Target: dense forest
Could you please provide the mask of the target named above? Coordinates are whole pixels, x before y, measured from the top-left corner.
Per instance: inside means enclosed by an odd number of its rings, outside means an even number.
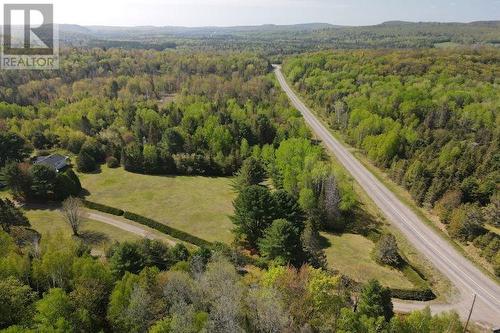
[[[208,51],[218,50],[235,51],[250,50],[262,54],[275,56],[324,49],[403,48],[429,48],[443,44],[457,45],[497,45],[500,41],[500,21],[461,23],[439,23],[425,22],[417,23],[398,21],[393,21],[376,25],[355,27],[330,25],[321,23],[290,25],[270,25],[239,27],[214,27],[196,28],[174,27],[86,27],[74,25],[60,25],[61,43],[66,46],[137,49],[152,49],[159,50],[170,49]]]
[[[298,111],[291,108],[269,72],[269,63],[265,58],[248,53],[193,53],[135,50],[65,49],[59,72],[0,72],[0,145],[2,174],[15,201],[0,198],[0,328],[7,332],[310,332],[318,331],[355,332],[439,332],[446,327],[451,332],[462,332],[457,313],[432,316],[428,309],[404,317],[393,314],[391,291],[374,280],[362,285],[326,269],[326,260],[318,238],[321,230],[342,231],[357,203],[352,188],[337,177],[322,147],[312,140]],[[236,243],[232,246],[217,243],[196,247],[179,242],[174,245],[146,239],[140,241],[115,243],[101,256],[94,255],[79,235],[81,202],[75,198],[81,191],[80,181],[71,168],[63,172],[29,161],[33,156],[60,152],[74,156],[74,168],[83,173],[98,173],[104,162],[111,168],[122,167],[134,173],[177,175],[233,175],[236,194],[233,219]],[[63,201],[61,211],[73,232],[73,237],[58,233],[41,236],[30,228],[30,223],[17,203],[33,201],[39,204],[49,201]],[[380,261],[395,266],[401,263],[394,237],[387,236],[378,245]]]
[[[349,143],[361,149],[376,164],[385,169],[392,179],[407,188],[418,204],[434,208],[451,236],[463,242],[472,242],[481,250],[481,255],[491,262],[497,275],[500,275],[500,237],[486,228],[500,224],[499,182],[500,178],[500,102],[499,88],[500,52],[494,48],[478,48],[474,49],[396,51],[376,50],[322,52],[291,57],[283,64],[286,74],[297,90],[301,92],[332,127],[341,132]]]
[[[52,73],[35,73],[25,72],[26,76],[7,72],[1,72],[2,90],[1,118],[3,126],[31,141],[33,147],[41,151],[55,147],[63,148],[77,155],[78,169],[88,172],[93,171],[106,159],[112,165],[119,161],[130,171],[154,174],[187,174],[232,175],[244,159],[250,155],[254,146],[276,143],[288,137],[304,133],[304,126],[294,112],[286,109],[286,103],[275,91],[272,80],[267,76],[268,64],[264,59],[245,55],[188,55],[146,51],[94,50],[76,53],[68,51],[59,71]]]

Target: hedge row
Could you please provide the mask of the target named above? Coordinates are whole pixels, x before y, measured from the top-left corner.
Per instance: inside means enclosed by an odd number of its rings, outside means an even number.
[[[156,221],[137,214],[125,211],[123,216],[128,219],[149,227],[171,236],[177,239],[196,245],[200,247],[211,247],[212,243],[180,230],[171,227]]]
[[[119,216],[123,216],[125,212],[123,210],[105,205],[93,202],[86,200],[82,200],[83,203],[85,207],[95,210],[114,215]]]
[[[429,301],[435,299],[436,297],[432,290],[429,287],[429,285],[424,276],[414,267],[405,260],[406,264],[401,269],[401,271],[410,282],[415,285],[417,289],[391,289],[392,297],[404,300]]]
[[[392,297],[404,300],[425,301],[427,301],[434,300],[436,297],[432,290],[428,289],[417,290],[403,289],[392,289],[391,287],[391,295]]]
[[[420,301],[427,301],[434,300],[436,297],[432,290],[428,288],[409,289],[405,289],[389,288],[391,292],[391,297],[403,300]],[[343,277],[347,282],[353,289],[359,292],[363,288],[363,283],[357,282],[348,277],[344,276]]]
[[[202,247],[210,247],[212,243],[182,231],[163,224],[154,220],[145,217],[137,214],[109,206],[101,204],[86,200],[82,200],[85,207],[95,210],[114,215],[118,216],[122,216],[128,219],[149,227],[171,236],[177,239]]]

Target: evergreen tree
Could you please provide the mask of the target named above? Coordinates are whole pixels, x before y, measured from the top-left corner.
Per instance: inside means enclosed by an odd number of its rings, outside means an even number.
[[[97,164],[94,158],[85,151],[83,149],[78,155],[76,159],[77,170],[81,172],[92,172],[96,170],[97,168]]]
[[[292,223],[284,219],[279,219],[274,221],[270,227],[266,229],[263,236],[258,243],[259,249],[262,255],[268,259],[273,260],[282,265],[290,264],[297,265],[301,265],[303,260],[302,246],[300,238],[300,233],[297,227]]]
[[[144,169],[142,149],[140,145],[134,142],[125,147],[122,152],[122,164],[125,170],[132,172],[143,172]]]
[[[4,166],[9,161],[18,162],[22,161],[29,156],[32,150],[25,140],[25,139],[17,134],[12,132],[8,132],[1,130],[0,133],[0,168]]]
[[[275,217],[278,219],[285,219],[290,222],[298,229],[299,233],[302,233],[304,226],[304,213],[300,207],[296,199],[290,194],[284,190],[278,190],[272,193],[274,205],[275,205]]]
[[[38,200],[43,200],[54,199],[54,193],[56,181],[57,174],[55,170],[51,167],[44,165],[40,164],[36,164],[31,167],[30,172],[31,180],[32,180],[30,192],[30,196]]]
[[[7,183],[14,196],[26,200],[30,196],[32,180],[29,169],[27,164],[20,164],[16,162],[11,162],[6,165],[3,170],[4,175]]]
[[[323,250],[321,243],[321,236],[313,223],[309,221],[306,225],[301,237],[302,241],[303,248],[306,256],[306,259],[310,265],[316,268],[320,268],[327,269],[327,262],[326,255]]]
[[[238,172],[235,179],[235,189],[239,190],[252,185],[257,185],[263,182],[266,174],[261,162],[257,159],[253,157],[249,157],[243,162],[242,166]]]
[[[243,189],[235,200],[234,203],[235,215],[231,218],[236,227],[234,230],[237,235],[244,237],[250,247],[256,249],[258,239],[262,237],[263,231],[272,224],[275,214],[273,198],[269,190],[265,187],[254,185]]]
[[[140,272],[146,265],[146,259],[144,257],[138,244],[129,242],[122,242],[124,243],[115,244],[110,250],[108,255],[112,271],[114,275],[120,277],[126,272],[130,272],[136,274]]]
[[[4,231],[9,232],[12,226],[22,226],[29,227],[30,223],[21,210],[15,206],[13,202],[8,199],[0,199],[0,225]]]
[[[361,292],[357,306],[357,310],[360,315],[366,315],[367,317],[376,318],[382,316],[387,322],[394,316],[390,289],[381,286],[377,280],[370,280],[363,288]]]

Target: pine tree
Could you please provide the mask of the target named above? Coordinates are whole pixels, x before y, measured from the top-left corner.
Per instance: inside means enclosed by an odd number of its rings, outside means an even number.
[[[9,232],[12,226],[24,226],[29,227],[30,225],[29,221],[20,209],[15,206],[13,202],[8,199],[0,199],[0,225],[4,231]]]

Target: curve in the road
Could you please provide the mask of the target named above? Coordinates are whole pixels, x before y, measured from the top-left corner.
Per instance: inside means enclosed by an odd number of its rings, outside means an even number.
[[[122,221],[118,219],[100,212],[88,211],[86,213],[86,217],[95,221],[101,222],[112,226],[148,239],[155,239],[163,241],[167,241],[172,246],[177,243],[173,241],[165,238],[160,237],[156,235],[145,227],[134,225],[130,223]]]
[[[500,325],[500,288],[498,284],[478,269],[464,257],[445,240],[420,220],[415,213],[404,204],[351,154],[339,141],[335,139],[329,131],[294,93],[287,83],[281,71],[281,67],[275,65],[275,74],[282,88],[288,96],[295,108],[299,110],[310,127],[317,137],[322,140],[327,149],[331,151],[380,209],[391,223],[400,229],[405,236],[434,266],[450,279],[460,292],[460,298],[453,304],[447,306],[439,305],[434,305],[434,311],[438,312],[442,309],[454,308],[464,319],[467,315],[468,306],[472,300],[472,295],[476,293],[478,301],[472,316],[473,320],[482,323],[492,325]]]

